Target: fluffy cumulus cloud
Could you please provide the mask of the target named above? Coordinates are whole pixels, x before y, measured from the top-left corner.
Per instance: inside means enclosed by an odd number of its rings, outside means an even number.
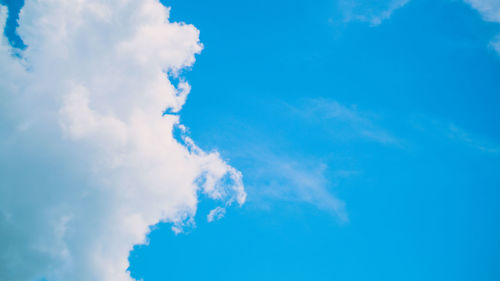
[[[181,69],[193,65],[196,55],[202,50],[197,29],[191,25],[168,21],[169,9],[154,0],[112,0],[106,1],[86,0],[27,0],[20,15],[18,32],[28,47],[17,56],[3,36],[0,46],[0,246],[0,280],[25,281],[45,279],[51,281],[86,281],[90,280],[117,281],[132,280],[127,271],[129,252],[135,244],[145,243],[151,226],[161,221],[173,223],[175,230],[182,229],[183,224],[192,223],[200,193],[220,201],[220,207],[213,214],[213,218],[222,216],[225,207],[233,203],[242,204],[245,199],[240,173],[224,162],[216,152],[207,153],[198,148],[183,132],[185,128],[180,124],[178,115],[163,112],[179,112],[191,87],[179,77]],[[7,8],[0,6],[0,26],[3,30],[7,14]]]

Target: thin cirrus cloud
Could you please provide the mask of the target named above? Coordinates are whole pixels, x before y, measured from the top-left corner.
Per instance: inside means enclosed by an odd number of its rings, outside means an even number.
[[[465,144],[470,146],[483,152],[489,153],[496,154],[500,152],[500,144],[496,143],[495,142],[484,137],[475,135],[470,133],[459,127],[453,123],[449,123],[445,130],[445,135],[451,139]]]
[[[401,141],[387,130],[378,125],[374,121],[377,117],[376,115],[360,111],[355,105],[347,106],[340,103],[335,100],[323,98],[305,99],[300,105],[289,105],[290,112],[302,119],[313,123],[324,124],[324,130],[328,131],[337,138],[354,139],[362,139],[388,145],[400,145]]]
[[[389,19],[394,12],[407,4],[411,0],[395,0],[373,1],[368,1],[360,0],[352,1],[340,0],[338,4],[346,22],[353,21],[369,22],[373,26],[380,25],[384,20]],[[478,12],[484,20],[489,22],[500,23],[500,1],[496,0],[462,0]],[[500,54],[500,34],[491,40],[490,46]]]
[[[261,159],[260,163],[263,164],[257,172],[261,177],[267,179],[267,184],[262,185],[258,191],[256,197],[271,198],[275,200],[280,200],[294,202],[304,202],[314,206],[321,210],[328,212],[335,216],[342,222],[348,221],[348,214],[345,208],[345,202],[338,198],[333,193],[336,185],[325,177],[327,165],[320,162],[315,162],[314,165],[308,165],[304,159],[288,159],[285,157],[277,157],[276,155],[268,154],[265,159]]]
[[[297,203],[310,205],[331,214],[342,222],[349,221],[348,211],[345,202],[336,195],[338,182],[361,173],[348,167],[333,167],[329,165],[329,156],[325,156],[321,159],[313,156],[306,156],[293,152],[286,148],[289,141],[296,136],[291,135],[281,136],[275,130],[272,134],[282,141],[278,144],[267,138],[267,134],[250,129],[242,124],[231,129],[232,133],[236,131],[248,142],[244,144],[245,150],[233,148],[231,155],[243,163],[245,174],[253,182],[247,182],[247,189],[250,195],[249,199],[252,204],[267,208],[270,202],[276,201]],[[291,103],[278,101],[277,106],[273,108],[273,112],[280,112],[273,117],[295,123],[298,131],[315,131],[335,145],[340,145],[354,141],[368,142],[386,146],[400,148],[403,142],[389,131],[377,124],[378,115],[362,111],[355,106],[346,106],[333,99],[321,98],[313,98]]]
[[[390,17],[394,11],[404,6],[409,0],[394,0],[372,1],[368,1],[358,0],[354,1],[348,0],[342,0],[338,2],[338,4],[341,10],[345,21],[358,21],[367,22],[374,26],[381,24],[382,22]]]
[[[484,20],[494,22],[500,22],[500,2],[495,0],[463,0],[467,3],[480,12]]]
[[[491,22],[500,23],[500,1],[494,0],[463,0],[479,12],[484,20]],[[500,34],[498,34],[496,38],[492,39],[491,43],[490,43],[493,48],[500,54]]]
[[[253,181],[247,182],[247,188],[249,195],[249,204],[265,209],[270,208],[269,202],[279,202],[307,204],[332,215],[341,222],[345,222],[349,220],[344,201],[335,196],[337,185],[336,181],[350,176],[357,172],[341,170],[334,172],[333,178],[325,176],[332,172],[328,165],[319,159],[294,155],[290,153],[277,152],[272,145],[254,140],[244,145],[249,149],[235,153],[236,158],[246,164],[245,175]]]
[[[328,165],[328,159],[319,159],[312,157],[306,157],[289,152],[285,153],[275,145],[263,143],[261,139],[253,139],[249,136],[250,142],[245,145],[248,149],[234,153],[238,159],[243,159],[248,164],[245,173],[250,179],[255,179],[257,183],[248,183],[248,189],[252,203],[257,203],[266,208],[266,201],[275,200],[286,202],[306,203],[333,215],[342,222],[347,222],[349,218],[345,202],[334,194],[341,180],[354,176],[360,172],[355,170],[338,167],[334,169]],[[400,148],[403,141],[376,123],[377,116],[360,110],[355,106],[346,106],[333,99],[319,98],[313,98],[294,103],[280,103],[279,109],[274,112],[281,112],[287,120],[291,120],[299,127],[320,132],[334,143],[341,144],[345,141],[350,141],[356,140]],[[250,135],[260,135],[254,132]]]
[[[488,137],[477,134],[465,129],[453,122],[442,120],[421,115],[422,116],[414,116],[409,120],[412,127],[431,136],[437,137],[443,140],[472,148],[476,151],[493,155],[500,153],[500,144],[496,141]]]
[[[161,222],[173,222],[176,232],[189,222],[196,212],[199,191],[222,203],[212,216],[219,218],[232,203],[243,204],[246,196],[240,173],[223,161],[217,152],[207,153],[198,148],[186,135],[180,144],[171,131],[177,127],[182,131],[178,115],[162,114],[166,109],[176,113],[182,108],[190,88],[182,79],[176,86],[170,82],[168,75],[178,77],[179,71],[195,63],[195,55],[202,51],[198,30],[192,25],[168,21],[169,9],[154,0],[134,1],[27,1],[20,15],[18,32],[28,47],[16,57],[6,38],[2,36],[0,47],[0,160],[0,248],[0,280],[21,281],[46,279],[51,281],[74,280],[132,281],[127,271],[129,251],[137,244],[144,243],[151,226]],[[0,5],[0,26],[3,30],[7,16],[7,9]]]

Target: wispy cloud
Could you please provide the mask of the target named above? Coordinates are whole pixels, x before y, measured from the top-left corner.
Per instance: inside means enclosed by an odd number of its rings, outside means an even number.
[[[249,202],[260,203],[264,205],[270,200],[277,200],[310,204],[320,209],[333,214],[341,221],[348,221],[348,213],[345,207],[345,203],[335,195],[339,182],[347,178],[357,175],[359,171],[348,169],[333,169],[328,165],[329,159],[319,159],[312,156],[306,156],[293,152],[277,149],[270,143],[265,143],[254,138],[259,133],[253,133],[246,145],[246,149],[231,153],[236,158],[243,159],[247,164],[244,170],[246,177],[253,179],[253,183],[247,183],[248,197]],[[356,105],[346,106],[332,99],[316,98],[293,103],[280,103],[285,106],[277,111],[286,116],[288,122],[301,122],[307,127],[317,129],[319,124],[320,129],[334,141],[341,143],[355,139],[393,146],[400,146],[401,141],[374,121],[380,118],[375,114],[359,111]]]
[[[377,121],[381,118],[375,114],[358,110],[355,105],[349,106],[344,105],[334,100],[322,98],[316,98],[292,102],[274,101],[268,110],[273,112],[273,116],[283,122],[285,127],[290,128],[287,132],[282,135],[276,130],[269,132],[265,126],[260,130],[254,126],[250,127],[245,124],[234,124],[223,130],[232,132],[232,136],[238,136],[237,141],[217,133],[210,134],[210,139],[217,138],[219,142],[224,142],[223,146],[231,159],[241,169],[245,176],[245,183],[248,194],[247,201],[254,206],[269,207],[276,200],[285,202],[301,204],[305,203],[332,214],[341,221],[348,221],[348,212],[343,201],[336,194],[339,190],[341,182],[360,173],[355,167],[338,165],[333,166],[331,155],[325,156],[310,153],[310,148],[296,150],[289,147],[295,134],[289,134],[290,130],[300,135],[304,132],[316,131],[321,138],[328,139],[332,145],[344,145],[352,141],[370,142],[386,146],[400,146],[401,141],[381,126],[377,125]],[[323,148],[324,154],[329,154],[328,148]],[[274,138],[268,138],[271,133]],[[235,147],[232,143],[239,143]]]
[[[470,133],[452,123],[449,123],[446,128],[445,133],[450,139],[458,141],[470,146],[481,151],[489,153],[493,153],[495,154],[500,152],[500,144],[490,140],[485,137]]]
[[[247,182],[248,198],[249,202],[265,203],[270,200],[277,200],[310,204],[322,210],[332,213],[342,221],[348,221],[348,213],[345,207],[345,203],[335,195],[339,182],[345,179],[360,174],[357,170],[337,168],[333,169],[328,164],[331,159],[322,159],[312,156],[305,156],[293,151],[285,151],[254,137],[260,133],[246,133],[253,137],[248,137],[249,142],[245,145],[246,149],[231,153],[233,157],[243,159],[246,163],[244,171],[247,178],[253,179],[253,183]],[[401,140],[392,135],[389,131],[378,125],[376,121],[381,118],[375,114],[359,110],[356,105],[346,106],[332,99],[320,98],[314,98],[291,103],[279,103],[283,106],[275,110],[285,117],[288,122],[294,122],[307,130],[318,130],[331,139],[333,143],[338,142],[340,146],[347,141],[358,140],[377,143],[390,146],[400,146]]]
[[[247,188],[249,193],[248,202],[254,202],[265,204],[270,200],[276,200],[301,203],[299,202],[304,202],[313,205],[320,209],[331,213],[336,216],[342,221],[347,221],[348,217],[345,207],[345,203],[333,194],[337,185],[334,181],[338,178],[344,178],[352,175],[356,172],[350,171],[340,171],[336,172],[328,170],[328,166],[320,160],[316,159],[277,154],[262,144],[251,147],[243,157],[252,163],[245,171],[246,175],[254,180],[253,184],[248,184]],[[325,176],[329,173],[333,174],[333,178]]]
[[[496,0],[465,0],[463,1],[467,3],[480,12],[480,13],[484,20],[492,22],[500,22],[500,1]]]
[[[385,20],[389,19],[395,11],[405,6],[411,0],[387,0],[379,1],[357,0],[342,0],[337,3],[343,15],[345,22],[356,21],[367,22],[374,26],[380,25]],[[462,0],[466,3],[470,5],[473,9],[477,10],[483,19],[484,20],[489,22],[500,23],[500,1],[496,0]],[[490,41],[490,46],[500,55],[500,34]]]
[[[374,114],[358,110],[357,105],[345,106],[334,100],[322,98],[306,99],[299,105],[289,105],[291,112],[296,115],[313,122],[325,124],[324,129],[331,132],[337,136],[347,138],[359,138],[384,144],[391,145],[399,145],[400,140],[394,136],[387,130],[377,125],[375,121],[378,117]]]
[[[500,143],[489,138],[466,130],[457,125],[453,122],[434,119],[426,117],[420,116],[412,119],[411,123],[419,130],[427,132],[431,134],[445,138],[449,141],[455,142],[485,153],[496,154],[500,153]]]
[[[500,23],[500,1],[496,0],[464,0],[464,2],[468,3],[471,7],[477,10],[485,21],[491,22]],[[500,33],[490,42],[491,47],[497,51],[500,55]]]
[[[381,24],[384,20],[389,19],[393,12],[407,4],[410,0],[384,0],[380,1],[352,0],[342,0],[338,2],[344,17],[344,21],[358,21],[367,22],[374,26]]]
[[[226,209],[222,207],[219,206],[211,210],[207,216],[207,220],[208,222],[212,222],[220,219],[225,216],[226,210]]]

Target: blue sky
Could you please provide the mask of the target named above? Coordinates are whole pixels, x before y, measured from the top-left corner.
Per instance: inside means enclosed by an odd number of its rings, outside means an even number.
[[[191,135],[203,148],[220,150],[223,156],[242,171],[249,195],[247,203],[240,209],[232,210],[221,220],[212,225],[201,224],[187,235],[173,236],[165,226],[152,233],[150,246],[137,248],[131,255],[133,276],[151,280],[493,280],[499,278],[500,233],[498,200],[500,195],[499,128],[500,56],[487,45],[500,29],[500,25],[484,22],[476,11],[460,1],[414,1],[395,11],[390,18],[375,27],[365,22],[343,22],[334,1],[256,1],[241,3],[230,1],[168,1],[173,18],[191,23],[199,28],[205,48],[192,70],[185,74],[194,87],[180,118],[191,128]],[[278,163],[266,157],[278,158],[315,177],[324,177],[323,187],[345,202],[349,221],[340,223],[335,214],[306,202],[261,194],[266,187],[288,190],[296,184],[290,171],[276,172]],[[370,124],[366,125],[351,118],[329,118],[329,103],[338,103]],[[324,108],[313,108],[312,101],[318,101]],[[375,136],[363,136],[362,130],[371,131]],[[393,141],[378,140],[387,136]],[[197,270],[189,270],[195,263]]]
[[[192,24],[198,29],[204,48],[193,66],[181,72],[181,77],[190,83],[192,90],[180,114],[181,123],[188,127],[188,135],[205,151],[218,151],[223,159],[242,173],[247,197],[244,205],[229,207],[223,218],[207,223],[206,216],[217,204],[202,194],[194,224],[178,235],[171,231],[171,223],[159,223],[148,236],[149,244],[135,246],[129,256],[131,277],[144,281],[167,280],[472,280],[500,280],[500,94],[500,51],[495,50],[494,43],[500,34],[500,22],[485,20],[485,14],[462,1],[442,0],[382,1],[376,4],[369,1],[223,1],[170,0],[161,2],[171,8],[171,20]],[[5,31],[14,46],[21,45],[13,34],[12,20]],[[357,3],[354,9],[347,3]]]

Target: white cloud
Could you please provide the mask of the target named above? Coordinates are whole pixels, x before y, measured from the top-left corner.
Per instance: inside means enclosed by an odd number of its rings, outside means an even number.
[[[376,1],[354,0],[342,0],[338,2],[345,21],[358,21],[367,22],[374,26],[381,24],[385,20],[390,18],[394,11],[401,8],[407,4],[410,0],[390,0]],[[500,1],[496,0],[462,0],[466,3],[479,12],[482,18],[486,21],[500,23]],[[500,34],[490,41],[490,46],[500,54]]]
[[[344,21],[357,21],[368,22],[374,26],[381,24],[383,20],[389,19],[393,12],[398,9],[404,6],[410,0],[387,0],[377,1],[355,0],[342,0],[338,2],[344,17]]]
[[[463,0],[470,5],[475,9],[479,11],[484,20],[492,22],[500,22],[500,2],[497,0]]]
[[[0,30],[4,31],[6,22],[7,21],[8,11],[7,7],[0,5]],[[4,40],[4,37],[2,37],[2,40]]]
[[[246,167],[245,174],[254,181],[247,183],[250,201],[254,204],[268,209],[270,202],[278,201],[312,205],[321,210],[330,213],[342,221],[348,221],[348,213],[345,208],[345,203],[335,195],[339,182],[361,172],[344,167],[334,169],[328,165],[330,156],[316,157],[301,156],[299,152],[287,149],[287,137],[279,135],[279,132],[274,132],[274,137],[282,140],[277,144],[265,137],[263,133],[251,129],[240,123],[230,130],[243,137],[246,141],[244,151],[234,146],[231,150],[230,143],[235,142],[230,140],[226,149],[230,148],[232,157],[239,160]],[[272,112],[279,112],[276,118],[286,118],[287,122],[295,122],[299,133],[317,131],[334,142],[350,141],[354,140],[372,142],[399,148],[404,145],[404,141],[394,136],[387,130],[377,124],[379,116],[358,109],[355,105],[347,106],[331,99],[321,98],[314,98],[295,103],[282,103]],[[299,130],[300,126],[306,126],[307,131]]]
[[[346,106],[341,104],[334,100],[322,98],[317,98],[313,99],[307,99],[304,103],[299,106],[290,106],[291,111],[296,115],[314,122],[327,124],[325,130],[333,131],[337,135],[344,138],[360,138],[385,144],[398,145],[400,141],[389,132],[375,124],[372,120],[376,116],[359,111],[355,105],[351,106]]]
[[[278,155],[269,152],[259,153],[260,157],[255,155],[256,166],[256,170],[252,172],[255,178],[260,178],[259,187],[254,187],[254,197],[263,199],[268,198],[285,201],[296,202],[305,202],[334,215],[343,222],[348,221],[348,215],[345,209],[345,203],[333,195],[333,191],[336,186],[324,176],[328,166],[320,162],[315,162],[308,165],[304,159],[297,160]]]
[[[29,281],[45,277],[48,281],[85,280],[119,281],[132,280],[127,271],[129,252],[135,244],[145,243],[149,227],[161,221],[173,222],[177,230],[196,213],[197,193],[202,192],[226,206],[234,202],[243,204],[245,197],[240,173],[225,163],[216,152],[207,153],[199,149],[189,137],[184,136],[182,145],[172,136],[174,127],[182,128],[176,115],[161,115],[168,108],[175,112],[180,110],[189,92],[189,85],[182,81],[176,86],[170,82],[166,73],[177,75],[182,68],[192,65],[201,49],[198,30],[190,24],[168,22],[169,10],[155,0],[129,1],[32,0],[26,2],[20,16],[19,33],[28,47],[22,54],[22,60],[10,55],[11,50],[3,35],[0,47],[0,228],[0,280]],[[6,10],[3,6],[0,11],[2,26],[6,18]]]
[[[226,209],[221,207],[217,207],[212,210],[211,210],[207,216],[207,221],[209,222],[213,222],[213,221],[221,219],[225,214],[226,213]]]
[[[445,137],[448,141],[452,141],[459,144],[468,146],[469,147],[485,153],[496,154],[500,153],[500,144],[496,141],[489,138],[466,130],[457,125],[453,122],[430,118],[422,115],[420,116],[414,116],[411,120],[411,124],[417,129],[439,137]]]
[[[467,3],[481,14],[482,18],[486,21],[500,23],[500,1],[496,0],[463,0]],[[500,34],[490,42],[491,46],[500,54]]]
[[[500,54],[500,39],[496,39],[498,40],[494,40],[490,43],[493,48]]]
[[[301,156],[290,151],[282,152],[283,143],[273,144],[259,133],[252,130],[240,133],[246,138],[245,150],[232,148],[231,154],[233,158],[238,160],[244,168],[245,174],[250,180],[246,183],[249,196],[249,205],[265,209],[273,208],[274,202],[282,202],[298,204],[307,204],[313,206],[334,216],[341,222],[348,222],[348,215],[345,209],[345,203],[335,195],[336,189],[340,180],[357,173],[356,171],[338,170],[332,171],[322,159]],[[230,145],[225,147],[231,149]],[[240,130],[235,127],[235,131]]]
[[[500,144],[496,143],[481,136],[474,135],[468,132],[454,124],[450,123],[444,128],[444,132],[446,136],[453,140],[461,142],[474,148],[484,152],[491,153],[495,154],[500,152]]]

